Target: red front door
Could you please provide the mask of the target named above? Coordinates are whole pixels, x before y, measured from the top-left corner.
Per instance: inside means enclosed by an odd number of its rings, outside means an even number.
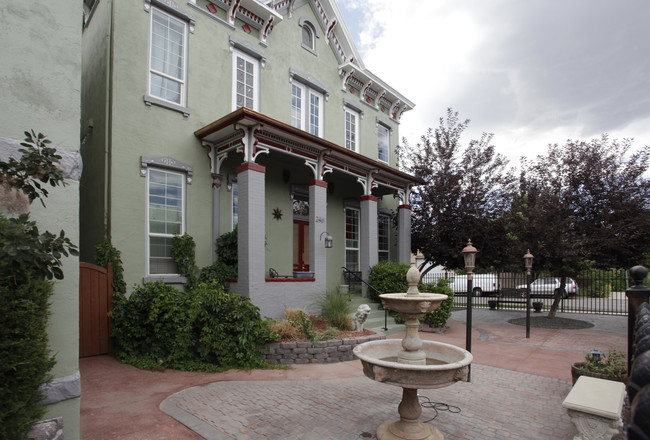
[[[306,221],[298,220],[294,220],[293,229],[293,271],[309,271],[309,223]]]

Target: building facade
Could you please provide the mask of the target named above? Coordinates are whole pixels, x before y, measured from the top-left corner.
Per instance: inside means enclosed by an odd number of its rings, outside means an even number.
[[[210,265],[217,257],[216,237],[238,228],[239,275],[229,288],[251,299],[264,316],[281,317],[285,308],[302,307],[314,312],[318,297],[344,283],[343,267],[367,277],[368,268],[381,260],[408,261],[410,253],[410,187],[421,182],[398,170],[395,153],[400,119],[414,104],[363,66],[334,0],[217,0],[102,0],[95,2],[84,32],[82,107],[84,173],[81,194],[82,260],[92,261],[93,247],[107,236],[122,253],[127,286],[160,279],[170,283],[182,283],[169,253],[172,236],[187,233],[196,240],[198,266]]]
[[[80,139],[80,113],[81,53],[83,2],[63,0],[36,0],[28,4],[21,2],[0,2],[0,35],[2,58],[0,65],[0,101],[2,105],[0,121],[0,160],[6,160],[11,156],[18,159],[25,131],[33,130],[45,134],[63,158],[62,169],[66,185],[48,189],[49,195],[44,208],[38,201],[30,205],[26,202],[24,208],[37,223],[40,231],[48,231],[58,235],[61,229],[74,244],[79,244],[79,182],[81,174]],[[47,406],[47,418],[62,418],[65,439],[80,439],[79,426],[80,411],[79,338],[79,260],[76,256],[62,257],[63,280],[54,282],[54,291],[50,301],[50,316],[48,322],[48,345],[57,362],[51,372],[54,380],[44,388]],[[0,210],[13,216],[18,214],[14,206],[8,209],[5,197],[0,197]]]

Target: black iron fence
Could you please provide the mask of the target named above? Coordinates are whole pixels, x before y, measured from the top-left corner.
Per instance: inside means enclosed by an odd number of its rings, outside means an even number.
[[[587,313],[613,315],[626,315],[628,310],[625,292],[628,286],[627,270],[621,269],[610,269],[608,270],[586,270],[566,278],[565,285],[561,286],[561,278],[558,274],[535,273],[530,277],[532,302],[545,311],[549,311],[557,291],[562,298],[558,308],[559,312]],[[474,274],[473,287],[474,293],[472,303],[473,307],[525,309],[525,297],[527,285],[527,278],[525,272],[517,273],[503,273]],[[467,286],[466,275],[459,275],[429,272],[422,277],[422,282],[429,283],[445,278],[454,292],[455,307],[465,307],[467,302]]]

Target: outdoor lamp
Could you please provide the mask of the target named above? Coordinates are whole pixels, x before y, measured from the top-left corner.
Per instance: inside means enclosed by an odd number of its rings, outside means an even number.
[[[595,363],[599,363],[603,354],[604,353],[600,350],[598,350],[594,349],[589,352],[590,359]]]
[[[531,275],[531,273],[533,262],[534,256],[530,253],[530,249],[528,249],[527,253],[523,256],[526,270],[527,270],[527,275]]]
[[[325,248],[332,248],[333,246],[333,238],[327,232],[323,232],[320,236],[320,240],[321,240],[323,239],[323,235],[325,235],[325,241],[324,239],[325,244]]]
[[[467,245],[461,252],[463,255],[465,264],[465,268],[470,275],[475,267],[475,261],[476,255],[478,251],[472,244],[469,238]]]

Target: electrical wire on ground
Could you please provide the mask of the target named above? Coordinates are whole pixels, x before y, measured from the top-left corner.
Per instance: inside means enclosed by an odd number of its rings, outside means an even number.
[[[460,408],[456,406],[438,402],[433,402],[426,396],[418,394],[418,398],[426,399],[426,401],[420,403],[421,407],[425,408],[432,409],[435,413],[433,417],[423,422],[424,423],[428,423],[434,420],[438,416],[440,411],[445,411],[456,414],[461,412]]]

